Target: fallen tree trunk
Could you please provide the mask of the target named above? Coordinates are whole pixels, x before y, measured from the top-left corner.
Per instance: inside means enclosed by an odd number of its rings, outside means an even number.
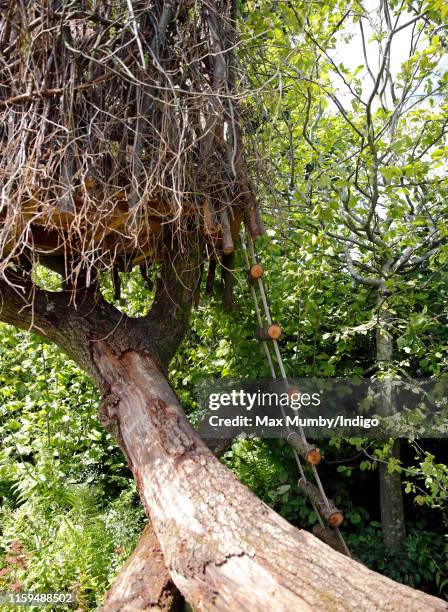
[[[423,608],[430,610],[448,610],[448,605],[442,601],[394,582],[369,570],[360,564],[332,550],[309,533],[295,529],[252,494],[213,456],[188,423],[174,393],[156,362],[148,353],[130,350],[117,357],[103,340],[93,343],[93,358],[103,380],[104,405],[133,473],[145,507],[161,545],[170,574],[187,600],[198,610],[312,610],[382,609],[397,610]]]

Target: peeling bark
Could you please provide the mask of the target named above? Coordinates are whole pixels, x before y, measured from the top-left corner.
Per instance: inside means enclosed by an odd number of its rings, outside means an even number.
[[[167,569],[159,542],[152,526],[149,521],[136,548],[122,569],[118,577],[106,595],[104,605],[100,608],[101,612],[126,612],[151,610],[152,611],[164,611],[176,612],[183,609],[184,599],[180,592],[174,584]],[[215,455],[220,457],[231,442],[231,439],[211,439],[205,443]]]

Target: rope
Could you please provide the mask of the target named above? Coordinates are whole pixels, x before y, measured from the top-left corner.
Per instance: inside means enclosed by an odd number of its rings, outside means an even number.
[[[253,241],[246,229],[247,245],[242,232],[240,235],[244,260],[248,270],[250,266],[248,250],[253,264],[258,264]],[[272,318],[264,284],[262,277],[259,277],[257,282],[266,320],[268,325],[272,325]],[[286,383],[288,380],[283,361],[277,340],[273,339],[271,340],[281,377]],[[330,509],[330,504],[319,475],[315,465],[311,465],[312,470],[315,481],[326,506]],[[262,342],[270,369],[273,378],[278,378],[267,340],[263,340]],[[260,328],[263,328],[263,321],[259,305],[257,294],[253,285],[250,284],[251,292],[254,302],[257,319]],[[295,448],[293,448],[293,453],[301,476],[306,482],[307,480],[302,462]],[[351,557],[351,553],[339,528],[334,528],[347,555]],[[314,511],[321,526],[325,527],[324,521],[319,513],[313,500],[310,500]],[[299,426],[299,433],[302,440],[306,444],[307,440],[302,427],[303,426]],[[280,407],[282,415],[285,419],[286,415],[282,404]],[[286,439],[288,442],[290,435],[293,433],[288,426],[289,433]]]

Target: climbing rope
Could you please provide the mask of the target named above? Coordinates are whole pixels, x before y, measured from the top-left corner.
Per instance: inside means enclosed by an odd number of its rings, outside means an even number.
[[[257,259],[253,241],[250,235],[246,230],[246,241],[243,233],[239,234],[245,263],[248,271],[257,265],[257,276],[251,279],[250,288],[255,307],[256,316],[260,330],[264,329],[264,323],[255,286],[257,285],[263,308],[265,320],[268,326],[268,330],[274,326],[272,319],[263,279],[263,268]],[[263,347],[272,377],[276,379],[280,378],[288,385],[288,380],[276,336],[266,340],[264,336],[260,336]],[[315,464],[310,463],[314,479],[326,509],[330,512],[334,508],[327,496]],[[299,455],[293,443],[294,432],[287,426],[288,435],[285,440],[291,445],[301,478],[305,484],[309,482],[307,478]],[[338,525],[334,529],[347,555],[352,556]],[[314,500],[310,498],[311,504],[321,526],[325,529],[326,526],[321,513],[318,509]],[[302,427],[300,424],[299,429],[299,435],[304,448],[310,447]],[[271,347],[273,347],[280,375],[278,376],[271,353]],[[284,420],[286,415],[282,404],[280,408]]]

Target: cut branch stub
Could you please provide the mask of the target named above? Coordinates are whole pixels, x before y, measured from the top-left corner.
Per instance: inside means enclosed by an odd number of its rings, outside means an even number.
[[[270,325],[265,328],[261,328],[257,330],[256,335],[257,339],[262,341],[271,340],[278,340],[282,334],[282,330],[279,324],[274,323]]]
[[[250,267],[249,271],[247,273],[247,281],[252,287],[256,287],[258,283],[258,279],[262,277],[263,275],[264,270],[262,265],[257,263]]]
[[[249,274],[252,279],[258,279],[262,277],[264,270],[262,265],[258,263],[252,265],[249,271]]]
[[[307,481],[302,478],[297,482],[299,487],[315,505],[319,513],[327,522],[330,526],[335,528],[340,526],[344,519],[343,513],[335,506],[333,501],[329,499],[327,504],[323,498],[318,488],[308,481]]]
[[[290,407],[293,407],[294,403],[294,401],[300,399],[301,393],[300,389],[297,387],[289,387],[287,391],[289,402]]]
[[[247,276],[248,282],[250,286],[255,287],[258,285],[258,281],[262,276],[264,271],[262,265],[257,263],[257,264],[252,265],[250,269],[248,271]]]
[[[321,456],[320,449],[305,441],[304,442],[297,432],[291,432],[287,438],[288,443],[311,465],[318,465],[321,461]]]
[[[312,465],[318,465],[321,461],[322,457],[319,448],[316,447],[310,444],[305,440],[296,432],[291,432],[286,440],[293,446],[306,461]],[[300,389],[296,387],[290,387],[287,392],[288,394],[290,408],[294,411],[294,403],[296,399],[300,399],[301,393]]]
[[[287,439],[288,441],[310,465],[318,465],[321,461],[322,457],[319,448],[316,447],[310,444],[300,436],[297,432],[291,432]],[[294,403],[296,399],[300,399],[301,391],[296,387],[291,387],[287,390],[289,401],[289,405],[293,411],[294,409]]]

